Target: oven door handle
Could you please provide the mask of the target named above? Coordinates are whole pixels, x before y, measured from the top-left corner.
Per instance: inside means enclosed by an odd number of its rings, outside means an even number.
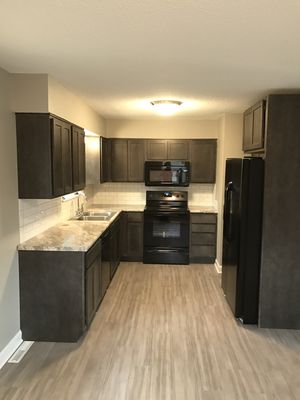
[[[188,216],[189,214],[189,212],[183,211],[169,212],[165,212],[147,211],[143,213],[145,214],[143,215],[156,216],[173,217],[175,218],[179,216]]]
[[[160,253],[171,253],[169,252],[177,253],[182,252],[185,250],[179,249],[153,249],[153,250],[151,249],[146,250],[149,252]]]

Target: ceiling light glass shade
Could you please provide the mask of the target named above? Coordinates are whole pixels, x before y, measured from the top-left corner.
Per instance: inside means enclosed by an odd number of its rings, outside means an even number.
[[[163,115],[172,115],[176,112],[177,112],[182,103],[181,101],[171,100],[157,100],[155,101],[151,101],[151,103],[155,110],[156,111],[160,114]]]

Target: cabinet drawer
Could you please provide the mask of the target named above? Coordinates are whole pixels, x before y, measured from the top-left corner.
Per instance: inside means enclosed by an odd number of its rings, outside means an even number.
[[[90,248],[86,254],[85,259],[85,264],[86,268],[88,268],[94,260],[101,252],[101,240],[97,240],[97,242]]]
[[[217,215],[216,214],[200,213],[197,214],[191,213],[191,222],[194,223],[212,224],[216,224],[217,219]]]
[[[200,232],[207,233],[216,233],[216,224],[192,224],[191,227],[191,232],[196,232],[196,233]]]
[[[127,214],[127,218],[128,222],[142,222],[143,220],[143,213],[141,212],[128,212]]]
[[[194,245],[198,245],[196,244],[203,245],[215,245],[216,243],[216,235],[213,233],[195,233],[194,231],[191,235],[191,244]]]
[[[215,246],[201,245],[192,245],[191,248],[191,258],[215,258],[216,254],[216,250]]]

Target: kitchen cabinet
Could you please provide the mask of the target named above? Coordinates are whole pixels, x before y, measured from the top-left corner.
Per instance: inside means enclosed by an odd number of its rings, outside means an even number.
[[[189,141],[187,140],[168,140],[167,143],[167,158],[170,160],[188,160],[189,158]]]
[[[115,182],[143,182],[144,180],[145,143],[145,141],[140,139],[111,139],[101,138],[101,182],[106,182],[110,181]]]
[[[29,199],[52,198],[66,194],[76,190],[73,186],[73,167],[76,175],[76,179],[75,183],[78,187],[84,185],[84,175],[85,155],[83,151],[82,137],[76,141],[75,137],[79,131],[79,127],[74,127],[74,143],[72,148],[72,124],[69,122],[48,113],[16,113],[17,147],[19,198]],[[79,163],[73,166],[73,161]]]
[[[110,282],[111,268],[111,231],[108,229],[102,237],[102,255],[101,276],[101,297],[104,297],[105,294]]]
[[[71,137],[71,125],[57,118],[50,119],[52,130],[51,128],[52,144],[52,181],[53,185],[52,188],[54,197],[60,196],[64,194],[72,192],[72,160]]]
[[[103,298],[120,261],[120,219],[118,216],[87,252],[75,251],[41,251],[19,250],[20,304],[20,315],[22,335],[23,340],[63,342],[76,342],[90,324]]]
[[[102,263],[101,241],[99,238],[96,243],[92,247],[86,254],[85,271],[85,315],[86,325],[88,326],[92,320],[97,309],[101,301],[102,297],[101,286],[102,288],[102,268],[101,261]]]
[[[189,156],[189,145],[188,140],[167,140],[163,139],[161,140],[157,140],[151,139],[153,140],[147,140],[147,160],[188,160]]]
[[[195,140],[190,140],[190,151],[191,173],[191,183],[215,183],[216,177],[216,156],[217,144],[215,139],[199,139]]]
[[[78,126],[72,125],[72,156],[73,178],[73,191],[76,191],[84,189],[86,185],[85,154],[85,145],[84,130]]]
[[[135,139],[129,139],[128,142],[128,182],[144,182],[144,173],[145,151],[145,141],[141,139],[133,140]]]
[[[122,260],[127,261],[132,261],[141,262],[143,259],[143,212],[127,212],[123,214],[121,231],[122,255]]]
[[[115,182],[124,182],[128,181],[128,174],[127,170],[128,166],[128,157],[127,140],[121,139],[111,139],[111,180]]]
[[[262,100],[244,112],[243,123],[243,151],[250,153],[261,152],[264,150],[265,132],[265,107],[266,103],[265,100]]]
[[[266,146],[264,186],[264,205],[262,236],[259,313],[259,324],[260,328],[283,329],[300,329],[299,294],[300,277],[299,260],[300,216],[299,209],[300,187],[300,159],[299,155],[300,143],[300,95],[296,94],[268,95],[266,118]]]
[[[217,147],[215,139],[182,140],[150,139],[145,140],[141,139],[113,139],[101,138],[101,182],[144,182],[144,164],[145,160],[191,160],[191,183],[215,183],[216,169],[216,151]]]
[[[166,160],[167,158],[167,141],[165,140],[157,140],[151,139],[153,140],[147,140],[147,159],[150,160]]]
[[[116,221],[115,220],[111,229],[111,254],[110,275],[110,279],[112,279],[119,265],[120,261],[121,254],[120,253],[120,231],[121,219],[119,216]]]
[[[100,182],[103,183],[111,181],[111,140],[103,137],[100,137]]]
[[[214,263],[216,256],[216,241],[217,219],[217,214],[200,213],[191,213],[190,240],[190,263]]]
[[[19,274],[20,296],[20,321],[23,340],[36,341],[67,342],[76,342],[86,329],[85,286],[85,253],[81,252],[67,251],[19,251]],[[89,297],[93,295],[89,292]]]

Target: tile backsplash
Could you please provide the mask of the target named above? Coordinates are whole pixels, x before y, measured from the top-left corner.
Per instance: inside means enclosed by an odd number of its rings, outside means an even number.
[[[93,204],[145,204],[146,190],[162,190],[162,188],[153,188],[147,187],[142,183],[107,183],[93,186]],[[189,197],[189,204],[192,205],[215,206],[215,184],[192,184],[186,188],[178,188],[178,190],[187,190]],[[174,190],[174,188],[163,188],[166,189]]]
[[[20,238],[21,242],[25,241],[58,223],[73,217],[77,209],[77,198],[63,202],[61,197],[53,199],[19,199],[19,208]],[[88,185],[84,191],[87,197],[87,208],[93,204],[102,204],[106,205],[113,204],[145,204],[146,190],[163,190],[159,188],[156,189],[147,187],[142,183],[107,183],[99,185]],[[215,185],[211,184],[192,184],[187,188],[180,188],[177,190],[187,190],[189,195],[189,205],[215,206]],[[173,188],[163,188],[167,190]]]
[[[53,199],[19,199],[19,214],[20,236],[21,242],[26,240],[40,233],[50,227],[58,223],[73,217],[76,212],[78,204],[77,198],[76,198],[63,202],[61,197]],[[88,186],[85,190],[85,194],[87,195],[87,205],[91,204],[92,198],[92,188]]]

